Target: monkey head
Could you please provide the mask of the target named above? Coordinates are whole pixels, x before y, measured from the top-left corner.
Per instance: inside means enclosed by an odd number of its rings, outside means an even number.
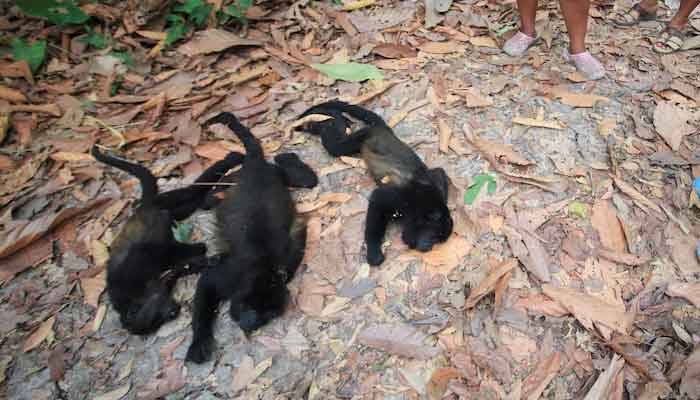
[[[418,192],[408,197],[409,203],[400,210],[402,217],[402,240],[409,248],[424,252],[430,251],[435,244],[445,242],[451,234],[453,229],[453,221],[445,200],[446,195],[434,185],[416,185],[411,187]]]
[[[169,282],[165,282],[159,279],[148,282],[146,291],[140,296],[132,300],[128,305],[125,312],[120,313],[120,319],[123,326],[132,333],[138,335],[147,335],[153,333],[158,330],[160,326],[178,317],[180,310],[179,304],[172,298],[171,293],[172,288]]]
[[[282,274],[272,272],[256,278],[255,286],[255,290],[242,301],[231,301],[229,313],[231,317],[239,326],[247,336],[256,330],[284,313],[289,295],[285,280]]]

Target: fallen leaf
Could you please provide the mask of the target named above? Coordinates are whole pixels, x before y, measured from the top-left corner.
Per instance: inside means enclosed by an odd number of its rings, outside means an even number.
[[[408,105],[400,110],[389,118],[386,124],[393,128],[394,127],[405,118],[412,112],[429,104],[429,100],[425,99],[424,100],[420,100],[412,102]]]
[[[434,267],[438,267],[440,273],[447,274],[453,270],[461,264],[465,256],[470,252],[473,247],[473,243],[469,240],[458,235],[451,235],[446,242],[435,245],[431,251],[425,253],[414,250],[409,253],[411,256],[419,258],[425,263]]]
[[[18,90],[10,88],[6,86],[0,84],[0,98],[11,102],[20,103],[27,102],[28,100],[24,94]]]
[[[472,87],[460,92],[465,98],[466,106],[470,108],[487,107],[493,105],[493,101],[490,96],[484,95],[476,88]]]
[[[258,40],[245,39],[234,33],[219,29],[208,29],[201,31],[197,31],[192,39],[178,48],[178,52],[190,57],[198,55],[221,51],[236,46],[259,46],[262,44]]]
[[[405,58],[413,58],[417,56],[417,51],[410,47],[402,45],[396,44],[384,43],[374,47],[371,52],[386,58],[398,59]]]
[[[599,249],[598,256],[617,263],[634,266],[642,265],[650,261],[649,258],[640,256],[633,254],[623,252],[619,252],[606,249]]]
[[[688,123],[694,115],[688,111],[676,106],[671,102],[660,101],[654,111],[654,126],[657,132],[672,149],[677,152],[684,137],[693,132],[692,126]]]
[[[558,302],[568,310],[584,327],[592,332],[596,332],[595,326],[607,328],[623,334],[628,334],[635,318],[635,314],[631,312],[626,312],[618,306],[612,305],[603,301],[599,298],[573,289],[565,288],[558,288],[548,284],[543,284],[542,289],[544,294]]]
[[[372,327],[364,329],[358,336],[358,341],[367,346],[379,349],[388,353],[411,358],[426,360],[437,356],[441,351],[438,347],[425,345],[424,342],[427,336],[412,326],[407,324],[378,324]]]
[[[508,385],[512,383],[514,377],[511,366],[511,361],[497,347],[495,350],[488,347],[481,339],[469,336],[465,336],[465,347],[468,351],[471,358],[476,365],[487,370],[500,381]]]
[[[616,186],[624,193],[632,198],[635,203],[642,209],[648,213],[650,209],[660,215],[663,215],[661,208],[655,203],[647,198],[641,193],[639,192],[631,185],[619,178],[612,174],[611,176]]]
[[[62,380],[65,375],[65,364],[67,353],[67,349],[62,344],[58,344],[50,353],[48,359],[48,363],[49,367],[50,377],[53,382],[58,382]]]
[[[551,316],[557,318],[563,317],[569,315],[569,311],[557,301],[553,301],[541,294],[531,295],[525,298],[521,298],[516,302],[515,306],[524,308],[531,312]]]
[[[298,359],[302,358],[302,352],[309,349],[309,342],[306,337],[302,334],[298,328],[292,325],[288,330],[286,336],[281,340],[281,344],[285,350]]]
[[[692,354],[685,360],[685,372],[681,380],[679,391],[682,397],[684,395],[691,399],[700,399],[700,347],[696,347]]]
[[[104,198],[93,201],[82,207],[67,207],[57,213],[47,215],[29,222],[18,224],[15,228],[3,233],[0,237],[0,259],[8,256],[25,247],[34,241],[40,238],[48,232],[63,222],[102,204],[109,199]]]
[[[558,87],[553,89],[549,92],[554,96],[552,97],[559,99],[564,104],[576,107],[580,107],[589,108],[595,106],[597,102],[601,101],[606,102],[610,101],[607,97],[591,94],[570,92],[563,88]]]
[[[336,296],[327,302],[326,305],[320,313],[320,317],[325,318],[329,317],[349,307],[352,299],[345,297]]]
[[[50,154],[50,158],[55,161],[64,162],[94,162],[95,160],[90,154],[84,153],[68,152],[61,151]]]
[[[533,165],[535,163],[527,159],[514,150],[512,145],[504,144],[500,144],[471,134],[469,126],[465,124],[464,129],[466,139],[488,158],[495,166],[501,163],[510,163],[523,166]]]
[[[584,398],[584,400],[597,400],[610,398],[607,395],[613,381],[622,369],[625,364],[625,362],[620,355],[614,354],[607,369],[599,375],[596,381],[588,392]]]
[[[592,210],[591,223],[598,233],[602,244],[606,248],[618,252],[625,252],[626,241],[622,227],[618,219],[617,214],[611,201],[599,199],[594,205]]]
[[[598,124],[598,132],[601,136],[606,137],[617,127],[617,120],[614,118],[603,118]]]
[[[688,301],[692,304],[699,308],[700,308],[700,283],[689,283],[673,282],[668,285],[666,292],[667,295],[673,297],[679,297],[684,299]]]
[[[55,315],[49,318],[41,323],[37,329],[28,337],[23,346],[22,351],[26,353],[30,351],[39,346],[42,342],[46,340],[53,335],[53,326],[56,319]]]
[[[243,146],[233,142],[224,140],[214,141],[204,143],[197,146],[194,149],[195,155],[212,160],[219,160],[223,159],[232,151],[237,151],[243,153],[245,153]]]
[[[639,396],[638,400],[653,400],[666,399],[673,391],[671,387],[668,382],[662,381],[650,381],[645,384],[641,394]]]
[[[121,400],[127,395],[131,388],[131,383],[126,383],[118,388],[100,395],[93,397],[93,400]]]
[[[506,224],[502,228],[512,252],[520,261],[527,270],[541,282],[547,282],[551,281],[551,275],[549,270],[547,257],[544,249],[539,240],[523,230],[517,229]]]
[[[107,270],[105,269],[94,277],[84,278],[80,280],[82,291],[83,289],[85,303],[94,307],[94,308],[98,308],[99,302],[99,298],[102,293],[106,287],[106,282]]]
[[[429,380],[426,387],[428,398],[432,400],[437,400],[442,399],[450,380],[458,378],[463,375],[455,368],[439,368],[434,371]]]
[[[559,122],[555,121],[541,120],[532,118],[520,117],[514,117],[512,120],[513,123],[527,126],[538,127],[560,130],[566,127]]]
[[[422,44],[418,47],[419,50],[427,53],[436,54],[448,54],[458,52],[464,52],[465,49],[463,45],[458,42],[454,41],[446,41],[442,42],[426,42]]]
[[[145,400],[155,400],[164,397],[169,394],[177,392],[184,387],[186,383],[187,371],[183,361],[179,360],[171,360],[145,385],[137,392],[137,398]]]
[[[482,47],[499,48],[499,47],[495,40],[492,38],[488,36],[479,36],[475,37],[471,37],[469,38],[469,42],[473,45],[478,47]]]
[[[449,152],[449,147],[450,139],[452,135],[452,130],[442,118],[438,118],[438,123],[439,145],[439,149],[441,153],[448,154]]]
[[[511,258],[506,260],[505,260],[489,272],[489,274],[480,282],[478,287],[472,290],[466,301],[465,308],[473,308],[482,298],[494,290],[500,278],[515,268],[518,264],[516,259]]]
[[[538,363],[536,369],[527,377],[523,383],[523,398],[530,400],[535,400],[539,399],[541,395],[559,371],[561,367],[561,353],[556,352],[544,360]]]
[[[256,367],[252,358],[252,357],[246,355],[243,358],[233,377],[231,385],[231,389],[234,394],[244,389],[266,371],[272,364],[272,358],[269,358],[260,362]]]

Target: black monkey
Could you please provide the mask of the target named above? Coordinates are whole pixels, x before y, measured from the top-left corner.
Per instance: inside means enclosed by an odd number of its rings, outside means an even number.
[[[236,185],[228,188],[216,210],[219,238],[226,249],[218,264],[200,274],[194,300],[193,321],[193,339],[187,353],[187,360],[202,363],[210,358],[214,345],[213,329],[219,303],[230,299],[230,315],[246,335],[283,313],[288,299],[287,283],[292,279],[303,258],[306,240],[306,222],[297,215],[288,187],[314,187],[319,182],[315,173],[294,154],[288,153],[275,156],[276,166],[265,160],[262,148],[257,140],[246,127],[241,124],[233,114],[224,112],[209,120],[207,124],[222,123],[228,126],[244,144],[246,152],[242,167],[235,175]]]
[[[111,253],[107,268],[107,291],[114,307],[120,315],[121,324],[132,333],[142,335],[153,333],[164,323],[174,319],[179,313],[179,306],[170,295],[175,283],[180,276],[195,272],[207,266],[206,247],[203,243],[189,244],[176,242],[172,230],[173,222],[188,217],[203,203],[211,185],[194,185],[158,194],[157,180],[148,169],[137,164],[102,153],[97,146],[93,146],[91,152],[97,160],[126,172],[138,178],[142,189],[142,196],[139,204],[111,245]],[[214,163],[194,183],[215,183],[229,170],[242,162],[243,155],[232,151],[226,158]]]
[[[453,230],[453,221],[446,203],[449,180],[442,168],[429,169],[409,146],[400,140],[380,116],[359,106],[339,101],[330,101],[312,107],[303,113],[301,117],[313,114],[327,115],[334,118],[320,122],[308,122],[303,128],[313,134],[321,136],[322,144],[331,155],[337,156],[361,154],[370,173],[378,186],[371,195],[366,219],[365,238],[367,245],[367,260],[370,265],[379,266],[384,260],[381,245],[389,220],[399,218],[402,225],[402,239],[410,248],[425,252],[431,250],[434,244],[445,242]],[[346,131],[350,123],[343,113],[364,122],[366,126],[348,135]]]

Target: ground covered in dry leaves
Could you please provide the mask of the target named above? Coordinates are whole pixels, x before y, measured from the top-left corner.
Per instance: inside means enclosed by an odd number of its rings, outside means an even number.
[[[93,30],[110,39],[106,49],[86,45],[84,26],[58,27],[1,4],[0,28],[3,38],[47,39],[47,58],[35,73],[7,53],[0,63],[0,226],[0,397],[15,399],[227,398],[264,399],[700,399],[700,266],[694,252],[700,231],[697,196],[691,193],[693,176],[699,176],[700,49],[658,57],[647,39],[662,26],[655,21],[630,29],[615,28],[606,20],[618,5],[601,1],[592,6],[588,43],[609,73],[601,82],[584,82],[562,58],[567,36],[555,1],[540,5],[537,24],[544,41],[523,59],[508,58],[498,48],[518,24],[513,2],[455,1],[447,12],[425,11],[423,3],[378,1],[348,12],[331,2],[301,0],[294,3],[266,2],[247,9],[247,28],[235,21],[218,25],[214,19],[170,46],[164,43],[167,6],[162,1],[91,3],[83,6]],[[95,162],[86,151],[95,141],[153,169],[162,188],[180,187],[229,150],[242,148],[228,132],[203,130],[200,123],[220,110],[235,111],[262,141],[269,157],[280,151],[295,151],[320,174],[319,188],[295,191],[299,209],[310,219],[306,263],[291,285],[293,301],[285,315],[247,339],[223,312],[218,322],[216,359],[201,366],[183,363],[190,337],[191,306],[196,276],[180,281],[175,297],[185,305],[180,317],[147,339],[126,334],[103,292],[109,244],[140,194],[136,180]],[[443,166],[452,180],[450,199],[456,231],[447,243],[424,255],[407,250],[394,228],[387,236],[387,261],[377,270],[365,264],[362,234],[368,196],[374,186],[359,160],[327,156],[316,138],[286,129],[307,106],[337,97],[360,103],[383,115],[431,167]],[[353,63],[377,66],[385,79],[361,82],[335,81],[312,67],[313,63]],[[180,228],[193,227],[192,240],[210,239],[214,225],[211,213],[201,212]],[[698,16],[689,23],[689,34],[700,32]]]

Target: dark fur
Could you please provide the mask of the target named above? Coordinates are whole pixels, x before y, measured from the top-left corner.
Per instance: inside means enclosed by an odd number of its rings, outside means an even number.
[[[111,255],[107,268],[107,291],[114,307],[120,315],[121,324],[132,333],[143,335],[153,333],[164,323],[176,318],[179,312],[179,306],[170,295],[177,278],[188,273],[193,273],[206,266],[206,247],[203,243],[189,244],[176,242],[172,230],[173,222],[188,217],[202,204],[211,186],[195,185],[158,194],[156,179],[148,169],[139,165],[103,153],[96,147],[92,147],[92,154],[97,160],[122,170],[138,178],[141,184],[142,194],[139,204],[111,245]],[[243,156],[239,153],[231,153],[223,160],[217,162],[209,168],[197,179],[197,183],[216,183],[228,170],[241,163]],[[166,271],[166,276],[161,278]]]
[[[230,316],[247,335],[284,312],[288,298],[287,284],[293,277],[303,258],[306,239],[306,226],[304,221],[296,216],[295,207],[287,186],[312,187],[318,183],[314,172],[293,154],[278,155],[275,159],[277,166],[265,160],[261,146],[247,128],[242,125],[232,113],[221,113],[207,123],[224,123],[240,138],[246,149],[246,155],[241,170],[235,174],[236,185],[227,189],[225,195],[216,210],[220,238],[228,251],[216,266],[203,272],[199,279],[194,301],[193,340],[187,354],[187,360],[200,363],[210,359],[214,344],[213,329],[219,303],[230,299]]]
[[[436,244],[447,240],[453,230],[453,223],[447,204],[448,177],[442,168],[429,169],[411,148],[400,140],[380,116],[361,107],[338,101],[331,101],[313,107],[303,113],[301,117],[313,114],[320,114],[334,117],[328,121],[306,123],[305,129],[313,134],[320,135],[323,145],[330,154],[337,156],[361,155],[378,187],[371,195],[366,219],[365,238],[367,245],[367,260],[370,265],[380,265],[384,260],[381,246],[387,225],[392,219],[399,218],[402,225],[402,240],[412,249],[427,252]],[[366,126],[346,136],[349,122],[343,113],[364,122]]]

